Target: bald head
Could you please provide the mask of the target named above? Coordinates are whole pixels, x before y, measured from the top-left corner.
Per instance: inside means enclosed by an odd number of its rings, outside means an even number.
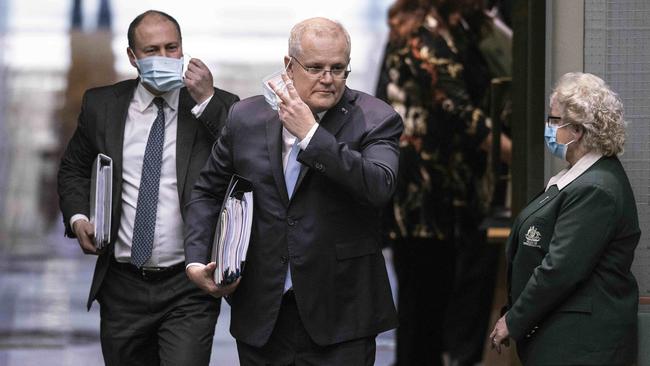
[[[351,42],[349,34],[345,28],[338,22],[325,18],[317,17],[304,20],[293,27],[290,34],[288,51],[289,55],[296,56],[302,55],[302,45],[303,37],[308,34],[317,38],[336,38],[340,37],[345,40],[346,46],[346,55],[349,60],[351,49]]]
[[[136,34],[137,29],[145,20],[149,23],[154,23],[164,21],[168,21],[172,23],[178,34],[178,40],[181,41],[181,32],[179,24],[172,16],[164,12],[156,10],[149,10],[137,16],[129,25],[127,33],[128,45],[131,49],[135,48],[137,39]]]

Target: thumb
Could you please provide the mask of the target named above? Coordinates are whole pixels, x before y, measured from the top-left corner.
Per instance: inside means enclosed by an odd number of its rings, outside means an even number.
[[[84,230],[88,237],[94,239],[95,235],[94,229],[93,225],[88,225]]]
[[[216,267],[216,262],[209,262],[205,267],[205,271],[208,273],[213,273],[215,271]]]

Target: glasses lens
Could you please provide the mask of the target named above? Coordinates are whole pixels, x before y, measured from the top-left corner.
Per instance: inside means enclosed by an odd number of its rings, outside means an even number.
[[[311,77],[316,78],[320,78],[324,77],[325,73],[329,72],[333,78],[338,79],[346,79],[351,71],[349,67],[345,68],[346,67],[336,67],[331,69],[327,69],[319,67],[312,67],[304,66],[297,58],[293,57],[291,59],[296,61],[307,73]]]
[[[347,79],[348,75],[349,77],[350,70],[348,69],[332,69],[331,72],[332,76],[337,79]]]
[[[324,71],[324,69],[323,68],[319,68],[307,67],[306,69],[309,74],[313,76],[319,77],[323,75]]]
[[[553,116],[548,116],[547,119],[547,124],[553,126],[558,126],[561,122],[561,117]]]

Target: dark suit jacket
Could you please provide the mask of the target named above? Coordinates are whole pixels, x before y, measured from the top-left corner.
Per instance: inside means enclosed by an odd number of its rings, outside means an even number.
[[[113,244],[116,239],[120,221],[121,209],[122,173],[122,152],[125,122],[127,117],[128,108],[138,81],[138,79],[125,81],[112,85],[88,90],[84,95],[77,128],[69,143],[62,159],[58,175],[58,189],[66,236],[75,237],[70,225],[70,218],[75,214],[89,215],[89,205],[91,166],[98,153],[106,154],[113,159],[113,200],[111,237],[112,241],[105,253],[98,257],[93,280],[87,304],[88,308],[96,297],[108,267],[113,251]],[[195,103],[185,88],[181,88],[179,99],[176,156],[178,190],[181,206],[189,200],[193,185],[210,152],[224,122],[229,108],[239,98],[235,95],[218,89],[198,121],[190,112]]]
[[[608,365],[631,364],[636,354],[638,287],[630,269],[640,236],[636,206],[632,190],[622,165],[616,157],[603,157],[560,192],[555,185],[534,199],[521,213],[515,222],[507,246],[510,309],[505,318],[511,335],[516,341],[521,360],[527,365]]]
[[[346,89],[339,103],[325,114],[308,147],[297,156],[303,166],[291,201],[286,191],[281,158],[282,144],[281,137],[282,125],[277,113],[270,108],[261,96],[243,100],[232,108],[222,134],[196,185],[187,210],[185,251],[188,261],[207,263],[217,215],[231,172],[252,180],[254,194],[253,229],[243,279],[231,298],[232,311],[231,332],[236,339],[254,346],[262,346],[270,338],[280,307],[288,261],[291,267],[293,286],[300,315],[306,329],[316,343],[326,345],[373,335],[395,327],[397,323],[383,256],[380,249],[379,211],[393,194],[398,165],[398,140],[402,131],[401,118],[392,108],[375,98],[360,92]]]

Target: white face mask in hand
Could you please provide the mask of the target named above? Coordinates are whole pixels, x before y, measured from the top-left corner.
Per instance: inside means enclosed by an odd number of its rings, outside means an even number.
[[[152,56],[136,60],[142,82],[156,90],[161,92],[165,92],[182,87],[184,85],[183,78],[183,58],[179,59],[159,56]]]
[[[282,78],[282,74],[286,74],[286,66],[283,70],[279,70],[265,77],[262,82],[263,88],[263,94],[267,102],[273,110],[278,110],[278,105],[281,100],[275,93],[268,84],[269,80],[278,88],[283,92],[286,91],[286,84]]]

